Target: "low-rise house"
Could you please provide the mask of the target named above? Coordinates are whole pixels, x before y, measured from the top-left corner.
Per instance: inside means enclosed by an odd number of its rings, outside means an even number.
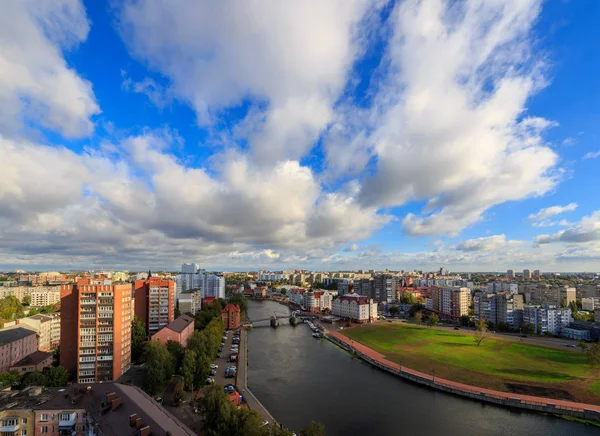
[[[240,327],[240,306],[232,304],[227,304],[221,312],[221,316],[224,323],[225,329],[231,330],[232,329],[236,329]]]
[[[38,350],[26,356],[16,363],[10,367],[9,371],[17,371],[21,374],[25,374],[36,371],[42,371],[46,368],[48,368],[52,365],[53,357],[52,353],[47,352]]]
[[[189,339],[192,335],[194,331],[194,318],[187,315],[182,315],[154,334],[151,339],[160,341],[161,343],[166,344],[169,340],[177,342],[185,348],[187,345]]]
[[[9,368],[28,355],[33,353],[38,350],[38,340],[36,332],[27,328],[18,327],[14,328],[10,328],[0,331],[0,373],[8,372]]]

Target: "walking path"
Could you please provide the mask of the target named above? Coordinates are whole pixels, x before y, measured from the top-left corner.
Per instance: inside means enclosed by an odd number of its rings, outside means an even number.
[[[408,374],[431,381],[436,386],[446,387],[453,390],[480,395],[509,402],[519,401],[523,404],[527,404],[537,406],[548,406],[566,410],[579,412],[592,411],[600,414],[600,406],[541,397],[516,394],[482,388],[455,382],[410,369],[388,360],[381,354],[349,338],[338,332],[328,332],[327,334],[335,338],[380,364],[398,372]]]
[[[267,410],[253,394],[248,387],[247,372],[247,332],[245,328],[240,328],[240,344],[238,357],[237,386],[240,393],[250,409],[259,412],[264,419],[270,422],[270,424],[275,423],[275,419],[270,414]]]

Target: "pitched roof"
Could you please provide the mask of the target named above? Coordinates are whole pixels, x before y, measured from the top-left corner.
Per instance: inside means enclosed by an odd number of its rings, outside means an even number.
[[[16,328],[12,328],[0,331],[0,344],[5,344],[13,342],[29,336],[37,333],[34,331],[26,328],[18,327]]]
[[[191,317],[186,315],[182,315],[173,321],[164,328],[167,328],[175,332],[180,333],[187,327],[191,324],[195,323],[194,322],[194,318]]]
[[[238,305],[234,305],[230,303],[225,306],[225,307],[222,311],[222,313],[227,313],[232,310],[238,312],[240,312],[240,309]]]
[[[26,356],[11,366],[11,367],[18,366],[32,365],[40,363],[49,358],[53,355],[51,353],[38,350]]]

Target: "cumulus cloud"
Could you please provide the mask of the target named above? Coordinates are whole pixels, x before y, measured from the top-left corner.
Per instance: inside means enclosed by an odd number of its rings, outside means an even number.
[[[567,212],[576,210],[578,206],[577,203],[570,203],[570,204],[563,206],[558,205],[545,208],[541,209],[537,213],[529,215],[528,220],[531,221],[542,221],[554,216]]]
[[[78,75],[65,61],[63,51],[71,49],[86,39],[90,28],[81,0],[58,0],[53,2],[43,1],[11,1],[3,3],[0,18],[0,101],[0,132],[6,134],[17,134],[29,121],[60,133],[67,137],[78,137],[88,135],[94,130],[94,124],[90,117],[100,112],[90,83]]]
[[[121,32],[131,53],[171,80],[173,93],[193,107],[201,124],[209,124],[226,108],[239,105],[246,99],[258,102],[263,114],[263,124],[249,137],[257,162],[267,162],[300,158],[312,147],[322,131],[332,119],[334,112],[333,105],[345,86],[350,66],[361,50],[359,23],[375,1],[348,0],[285,2],[276,1],[210,1],[190,2],[182,0],[144,0],[140,1],[126,1],[120,12]]]
[[[353,171],[367,163],[370,157],[376,158],[377,166],[373,175],[365,179],[359,198],[364,206],[394,206],[417,200],[428,202],[422,214],[408,214],[403,221],[403,230],[410,235],[457,234],[466,227],[481,220],[485,211],[497,204],[545,194],[557,183],[557,156],[542,139],[544,130],[554,126],[555,122],[526,114],[526,100],[544,85],[540,65],[531,58],[529,32],[540,11],[540,2],[536,0],[492,2],[399,2],[390,18],[391,33],[381,72],[383,77],[376,90],[373,106],[366,115],[363,109],[350,110],[331,128],[341,132],[351,131],[355,141],[348,142],[348,151],[339,166]],[[334,132],[332,140],[325,143],[329,161],[336,161],[344,150]]]
[[[14,250],[30,255],[97,256],[107,259],[151,256],[153,248],[165,255],[185,259],[185,253],[212,255],[228,253],[260,253],[261,258],[281,261],[295,253],[323,255],[350,240],[364,238],[387,223],[391,218],[372,209],[364,209],[353,199],[351,190],[345,193],[324,193],[310,169],[294,161],[280,161],[269,172],[262,172],[243,155],[233,155],[212,175],[202,168],[186,167],[169,151],[176,138],[166,132],[155,132],[128,138],[113,146],[78,154],[63,148],[46,146],[0,137],[0,155],[11,162],[0,189],[0,235],[6,255]],[[318,244],[320,253],[313,249]]]
[[[584,159],[594,159],[600,157],[600,150],[596,152],[588,152],[588,153],[584,155]]]
[[[466,240],[456,245],[456,250],[461,251],[470,252],[492,250],[514,246],[522,244],[522,241],[512,240],[507,240],[505,234],[497,235]]]
[[[562,243],[579,244],[600,241],[600,211],[596,211],[588,216],[583,217],[578,223],[564,230],[561,230],[553,234],[545,234],[537,236],[534,241],[539,245],[562,242]]]

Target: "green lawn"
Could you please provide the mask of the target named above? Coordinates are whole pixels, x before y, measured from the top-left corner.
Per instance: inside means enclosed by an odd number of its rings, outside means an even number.
[[[486,338],[481,345],[477,346],[472,335],[462,334],[458,332],[429,329],[402,323],[384,323],[366,327],[343,330],[343,334],[383,354],[387,359],[430,374],[434,371],[438,376],[475,385],[503,390],[507,390],[505,382],[517,383],[535,386],[546,384],[553,384],[553,388],[564,389],[581,400],[600,402],[600,384],[595,382],[600,375],[599,371],[593,369],[587,364],[585,354],[574,351],[540,347],[491,337]],[[587,394],[580,393],[587,390]]]

